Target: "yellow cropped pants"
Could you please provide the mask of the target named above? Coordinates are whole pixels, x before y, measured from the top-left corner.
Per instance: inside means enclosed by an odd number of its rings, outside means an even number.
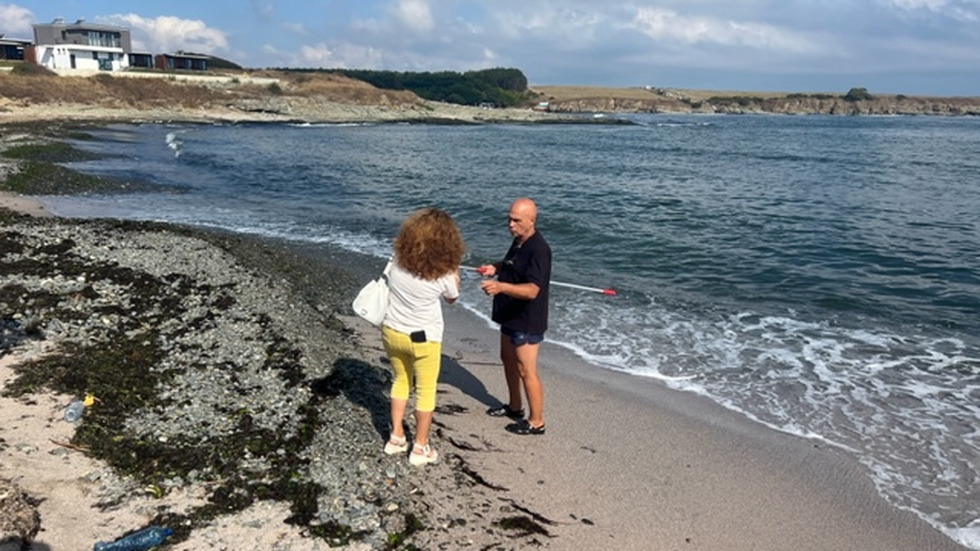
[[[412,342],[409,335],[383,325],[382,332],[384,347],[393,368],[394,378],[391,389],[391,398],[408,400],[411,387],[415,386],[416,398],[415,410],[422,412],[432,412],[435,408],[436,391],[441,362],[441,342],[428,342],[418,343]]]

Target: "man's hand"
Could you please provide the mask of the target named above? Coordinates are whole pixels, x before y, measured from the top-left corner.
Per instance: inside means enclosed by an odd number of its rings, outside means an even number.
[[[480,285],[481,289],[489,296],[494,296],[502,292],[502,284],[498,281],[494,279],[487,279],[482,281]]]

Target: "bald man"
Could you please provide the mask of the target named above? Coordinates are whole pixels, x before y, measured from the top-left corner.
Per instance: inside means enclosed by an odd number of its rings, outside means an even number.
[[[551,277],[551,250],[541,233],[536,230],[537,207],[530,198],[521,198],[513,201],[508,214],[508,228],[513,237],[512,243],[502,261],[481,266],[477,270],[486,277],[481,283],[482,290],[493,298],[492,320],[500,324],[500,352],[509,394],[508,403],[487,410],[488,415],[496,417],[509,417],[519,421],[507,426],[508,431],[523,435],[542,435],[545,431],[543,412],[543,390],[537,371],[538,351],[547,328],[549,285]],[[529,415],[524,419],[522,390],[526,396]]]

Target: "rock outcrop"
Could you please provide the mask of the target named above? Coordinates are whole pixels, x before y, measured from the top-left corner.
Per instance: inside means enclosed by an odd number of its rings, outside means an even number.
[[[980,116],[980,98],[904,96],[880,96],[869,100],[849,101],[842,96],[815,94],[788,94],[781,97],[719,96],[699,101],[676,94],[662,93],[646,99],[607,97],[588,97],[558,100],[549,102],[549,111],[561,113],[709,113],[742,114],[754,113],[854,115],[917,115]]]

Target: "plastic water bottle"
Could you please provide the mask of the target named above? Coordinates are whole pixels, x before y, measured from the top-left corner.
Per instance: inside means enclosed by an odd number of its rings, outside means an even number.
[[[162,544],[167,537],[172,534],[172,529],[159,526],[151,526],[149,527],[128,535],[109,543],[98,542],[93,546],[93,551],[143,551]]]
[[[74,400],[68,405],[64,411],[64,420],[73,423],[81,419],[84,409],[84,404],[82,400]]]

